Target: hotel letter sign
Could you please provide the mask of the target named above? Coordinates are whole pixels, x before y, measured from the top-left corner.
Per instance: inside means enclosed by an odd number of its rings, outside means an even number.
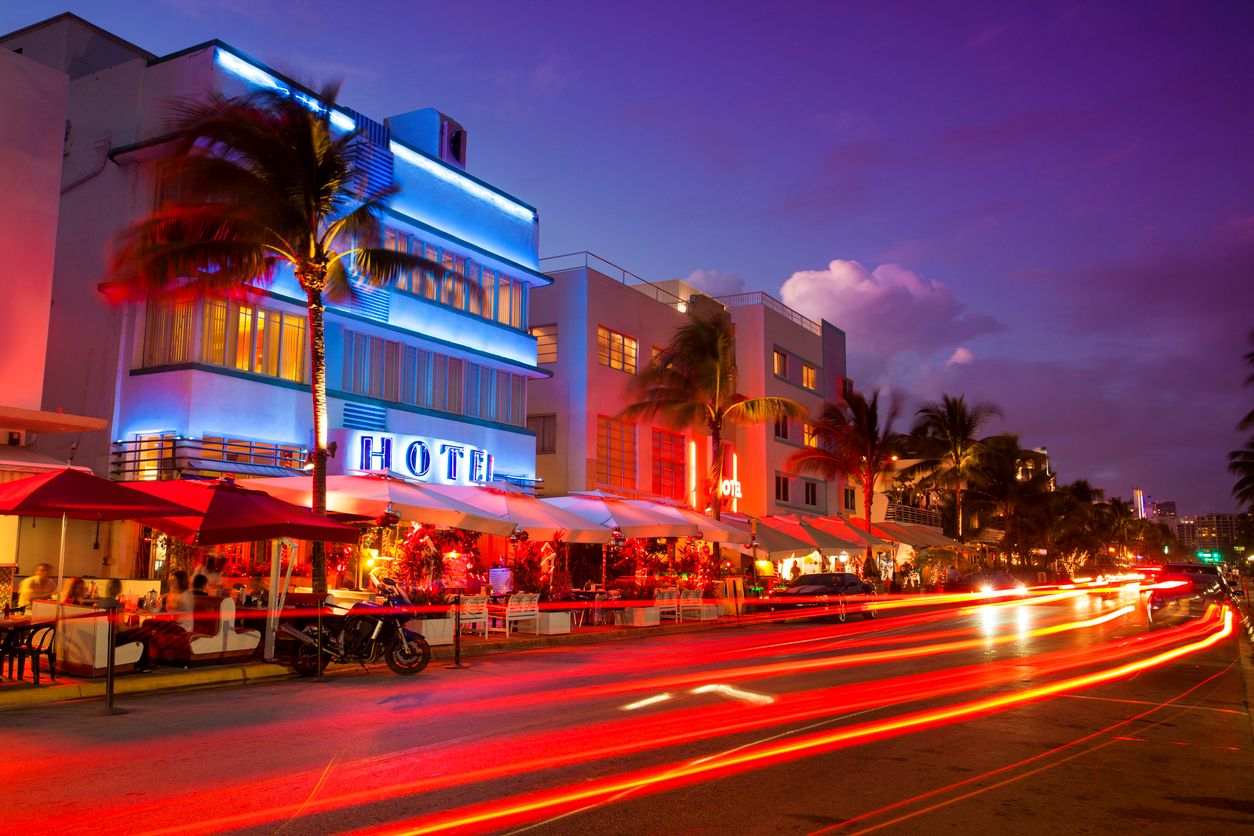
[[[390,470],[416,479],[445,484],[488,484],[494,479],[494,458],[487,451],[467,445],[434,438],[363,432],[351,434],[343,446],[349,458],[344,464],[348,470]]]

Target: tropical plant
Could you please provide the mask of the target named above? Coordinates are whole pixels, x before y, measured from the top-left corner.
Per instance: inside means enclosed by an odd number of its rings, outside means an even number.
[[[327,442],[326,366],[324,335],[325,301],[350,299],[355,285],[387,286],[405,271],[424,270],[476,293],[478,287],[425,258],[383,248],[381,216],[385,200],[397,191],[391,186],[367,193],[365,171],[359,168],[353,150],[359,133],[334,129],[329,120],[338,92],[338,84],[325,86],[316,98],[267,90],[232,99],[217,95],[174,107],[174,143],[164,170],[175,196],[122,234],[112,268],[113,285],[139,296],[162,294],[202,295],[244,292],[271,284],[280,268],[290,268],[305,297],[308,320],[313,411],[312,509],[325,513]],[[316,542],[313,553],[313,587],[320,592],[326,588],[326,562],[322,544]]]
[[[881,421],[879,391],[873,391],[870,400],[859,392],[853,390],[840,402],[825,405],[814,427],[814,445],[801,447],[789,457],[785,466],[797,472],[815,474],[826,480],[849,479],[862,487],[866,531],[870,532],[873,498],[878,485],[893,475],[896,462],[905,449],[905,436],[894,431],[893,426],[900,412],[900,406],[896,397],[890,398],[886,413]]]
[[[923,459],[908,470],[907,476],[921,475],[924,486],[951,491],[956,519],[956,538],[961,541],[964,535],[964,525],[962,501],[963,489],[978,461],[983,448],[983,441],[978,436],[981,426],[990,418],[1002,414],[996,406],[986,403],[969,406],[963,396],[953,397],[943,394],[941,402],[928,402],[917,410],[911,436],[912,453]]]
[[[638,376],[633,383],[633,395],[638,399],[624,410],[623,415],[633,420],[658,418],[673,428],[689,428],[707,433],[711,441],[711,457],[706,488],[711,512],[716,520],[720,517],[722,501],[718,493],[723,471],[723,442],[726,430],[733,426],[761,423],[782,417],[800,420],[807,417],[806,410],[797,402],[781,397],[749,398],[739,393],[734,326],[726,309],[699,311],[690,308],[688,322],[679,328],[669,343]]]
[[[1230,452],[1228,456],[1228,471],[1238,478],[1232,489],[1232,494],[1239,504],[1254,511],[1254,435],[1252,435],[1242,449]],[[1236,427],[1240,431],[1254,430],[1254,410],[1250,410]],[[1251,371],[1246,380],[1246,385],[1254,385],[1254,349],[1245,354],[1244,359]],[[1254,345],[1254,330],[1249,335],[1250,342]]]
[[[1031,515],[1053,487],[1053,476],[1036,461],[1040,454],[1020,447],[1017,435],[1002,435],[985,439],[983,452],[972,472],[972,480],[967,492],[969,501],[981,519],[983,527],[997,528],[1004,532],[1000,547],[1006,554],[1023,559],[1031,546]]]

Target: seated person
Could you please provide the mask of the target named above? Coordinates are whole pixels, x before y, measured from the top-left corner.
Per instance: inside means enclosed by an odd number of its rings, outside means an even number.
[[[208,576],[201,574],[194,577],[192,583],[192,595],[195,597],[204,597],[209,595],[207,589],[209,582]]]
[[[64,604],[79,605],[83,604],[86,597],[86,585],[83,579],[79,577],[66,578],[59,600]]]
[[[50,575],[52,567],[47,563],[40,563],[35,568],[35,573],[23,580],[19,588],[18,609],[29,613],[31,604],[34,600],[51,599],[56,589],[56,582]]]

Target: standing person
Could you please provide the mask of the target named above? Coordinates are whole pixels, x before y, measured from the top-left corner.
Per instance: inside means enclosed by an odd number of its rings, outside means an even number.
[[[51,599],[56,589],[56,582],[50,575],[52,568],[49,563],[39,563],[35,568],[35,573],[23,580],[19,588],[18,609],[29,613],[31,604],[36,600]]]

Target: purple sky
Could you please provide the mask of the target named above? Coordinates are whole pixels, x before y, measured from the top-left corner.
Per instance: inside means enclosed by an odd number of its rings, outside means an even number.
[[[302,78],[344,78],[343,102],[376,118],[427,106],[439,107],[468,127],[470,171],[540,208],[543,255],[589,249],[649,279],[688,277],[712,290],[763,289],[848,331],[851,375],[862,389],[888,385],[917,403],[945,392],[1000,404],[1006,416],[988,429],[1017,432],[1025,446],[1047,446],[1062,480],[1084,478],[1125,499],[1134,486],[1179,503],[1182,513],[1233,510],[1224,454],[1242,445],[1234,425],[1251,406],[1241,359],[1254,318],[1254,48],[1254,6],[1242,3],[1143,2],[1003,4],[780,2],[733,14],[728,3],[639,0],[631,4],[486,2],[434,3],[243,0],[27,0],[0,8],[0,31],[9,31],[68,9],[154,52],[165,53],[216,37]]]

